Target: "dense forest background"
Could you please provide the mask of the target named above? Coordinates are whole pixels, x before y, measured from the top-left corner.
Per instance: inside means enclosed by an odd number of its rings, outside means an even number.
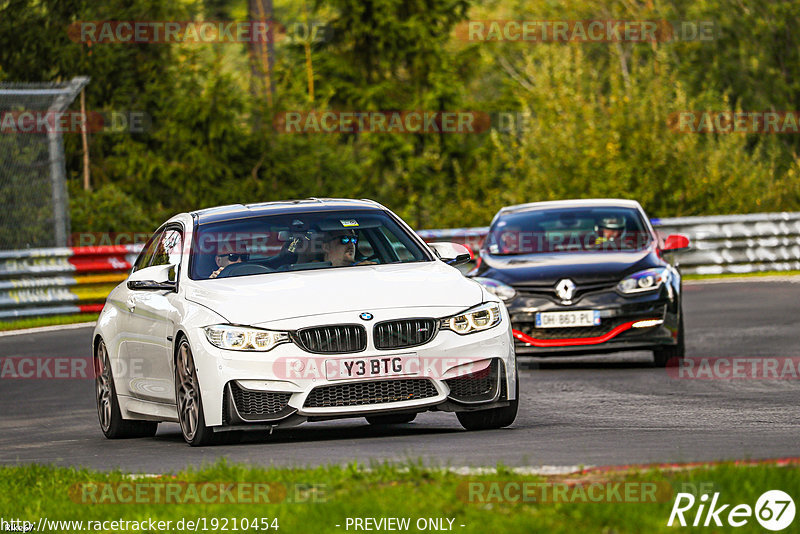
[[[239,44],[91,44],[72,41],[67,30],[73,21],[134,20],[246,20],[259,17],[268,0],[107,0],[0,0],[0,81],[59,81],[86,74],[92,79],[85,93],[88,111],[146,111],[153,121],[146,132],[91,134],[91,190],[83,190],[81,135],[65,135],[73,231],[148,231],[175,212],[222,204],[318,196],[372,198],[387,205],[418,229],[486,225],[498,208],[507,204],[553,199],[606,196],[638,199],[653,216],[800,210],[800,134],[678,134],[668,127],[669,114],[685,110],[800,111],[800,2],[757,0],[470,1],[466,0],[274,0],[273,18],[287,27],[306,21],[326,29],[314,39],[288,34],[270,49]],[[565,43],[479,42],[460,39],[455,30],[466,20],[713,20],[714,40],[647,43]],[[495,128],[481,134],[277,134],[272,119],[283,110],[346,110],[472,110],[515,113],[526,118],[523,127]]]

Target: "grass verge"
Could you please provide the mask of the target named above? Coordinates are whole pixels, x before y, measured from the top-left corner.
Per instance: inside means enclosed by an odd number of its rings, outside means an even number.
[[[348,518],[409,518],[410,532],[419,532],[417,520],[442,519],[441,525],[462,533],[509,532],[674,532],[666,525],[677,493],[707,494],[720,493],[719,502],[732,504],[722,516],[724,521],[733,505],[746,504],[753,508],[762,492],[779,488],[796,499],[800,494],[800,467],[797,463],[783,464],[738,465],[731,463],[690,468],[651,468],[622,471],[592,471],[568,476],[548,477],[521,475],[499,466],[493,474],[461,475],[446,470],[428,469],[412,463],[401,466],[382,464],[363,469],[355,465],[303,469],[259,468],[222,462],[210,466],[157,477],[138,477],[119,472],[105,472],[35,465],[0,468],[0,518],[17,518],[38,524],[39,519],[83,521],[85,530],[89,521],[172,521],[168,528],[142,531],[161,532],[190,531],[185,521],[205,521],[206,532],[220,532],[225,518],[228,531],[256,531],[251,524],[255,519],[264,532],[262,517],[273,530],[276,523],[283,533],[352,532],[354,527],[346,528]],[[220,494],[202,493],[209,483],[270,484],[269,499],[242,498],[239,488],[231,493],[245,503],[214,502]],[[630,502],[592,502],[588,488],[592,484],[601,484],[600,494],[616,500],[611,484],[620,483],[623,488],[656,483],[660,489],[655,498],[635,498]],[[550,483],[567,488],[557,502],[521,502],[522,494],[513,484]],[[708,531],[764,532],[754,516],[742,528],[718,527]],[[103,531],[131,532],[135,530],[107,523]],[[170,485],[183,488],[168,502],[169,491],[161,486]],[[72,532],[78,529],[59,527],[50,524],[50,532]],[[691,526],[700,499],[685,517]],[[248,529],[243,528],[242,518],[248,521]],[[496,482],[499,493],[490,490]],[[183,530],[177,524],[183,518]]]
[[[27,318],[8,321],[0,321],[0,331],[7,331],[47,326],[61,325],[96,321],[99,315],[98,313],[82,313],[84,314],[66,315],[59,315]]]

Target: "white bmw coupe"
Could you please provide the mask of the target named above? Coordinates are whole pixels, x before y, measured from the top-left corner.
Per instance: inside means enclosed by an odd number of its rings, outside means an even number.
[[[270,430],[309,421],[363,417],[371,424],[398,424],[412,421],[418,413],[430,410],[453,411],[466,429],[500,428],[513,423],[518,405],[516,361],[509,317],[502,301],[452,267],[469,259],[468,249],[455,244],[426,244],[398,216],[379,204],[369,200],[311,199],[296,201],[226,206],[177,215],[162,225],[143,248],[128,278],[110,293],[93,334],[97,408],[101,429],[107,438],[154,436],[159,422],[178,422],[190,446],[236,441],[245,430]]]

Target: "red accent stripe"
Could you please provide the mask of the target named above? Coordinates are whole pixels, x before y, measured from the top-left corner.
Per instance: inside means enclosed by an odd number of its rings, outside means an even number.
[[[98,313],[103,310],[104,304],[90,304],[88,305],[79,305],[78,307],[81,313],[92,313],[96,312]]]
[[[790,457],[785,458],[754,460],[741,460],[675,463],[630,464],[623,465],[591,467],[583,469],[580,473],[584,474],[606,472],[621,472],[637,471],[641,472],[656,469],[668,470],[673,471],[679,469],[683,469],[702,468],[725,465],[748,466],[768,465],[785,466],[798,465],[800,462],[800,457]]]
[[[90,256],[124,255],[130,253],[130,251],[126,245],[101,245],[99,246],[93,246],[71,247],[73,256]]]
[[[124,256],[120,257],[119,256],[101,257],[94,258],[89,256],[77,257],[72,257],[68,259],[69,263],[74,266],[76,272],[82,273],[91,272],[127,271],[131,269],[131,264],[127,262]]]
[[[540,347],[569,346],[590,345],[599,344],[607,341],[618,335],[622,332],[631,328],[634,323],[645,319],[637,319],[639,320],[627,322],[616,327],[604,335],[596,337],[574,338],[552,339],[543,340],[531,337],[513,328],[513,334],[516,339],[528,344]]]

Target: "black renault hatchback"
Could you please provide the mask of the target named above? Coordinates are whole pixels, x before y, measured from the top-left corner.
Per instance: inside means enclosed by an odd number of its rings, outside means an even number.
[[[655,231],[638,202],[618,199],[596,199],[543,202],[506,207],[496,215],[481,249],[478,265],[468,275],[504,300],[510,312],[517,355],[573,355],[635,350],[652,350],[656,366],[676,365],[684,354],[684,326],[681,296],[681,276],[673,261],[673,253],[689,248],[689,239],[680,235],[662,236]]]

